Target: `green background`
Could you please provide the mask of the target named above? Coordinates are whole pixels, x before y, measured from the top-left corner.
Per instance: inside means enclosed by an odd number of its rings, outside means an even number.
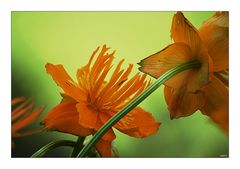
[[[100,45],[107,44],[112,50],[116,50],[114,63],[117,64],[120,59],[125,59],[125,67],[132,62],[135,66],[132,75],[139,71],[137,63],[142,59],[160,50],[171,43],[170,32],[172,19],[174,12],[12,12],[12,97],[23,96],[30,97],[34,96],[35,106],[45,105],[45,109],[40,119],[46,115],[48,111],[60,102],[61,98],[59,94],[61,90],[54,82],[50,76],[46,74],[45,65],[48,62],[55,64],[63,64],[66,69],[72,77],[76,77],[76,69],[86,64],[92,52]],[[163,86],[157,90],[140,105],[153,114],[156,120],[162,123],[159,130],[156,134],[144,139],[136,139],[123,134],[115,130],[117,137],[114,142],[113,145],[117,150],[120,157],[218,157],[222,155],[228,156],[228,137],[207,117],[198,112],[191,116],[171,121],[166,106],[163,93]],[[77,136],[55,132],[46,132],[37,135],[29,136],[15,140],[16,144],[16,148],[12,150],[12,157],[20,157],[28,156],[50,141],[61,139],[69,139],[76,140]],[[193,25],[199,28],[203,21],[212,16],[215,12],[184,12],[185,17],[189,19]],[[46,156],[59,157],[67,157],[72,150],[69,148],[60,148],[48,153]]]

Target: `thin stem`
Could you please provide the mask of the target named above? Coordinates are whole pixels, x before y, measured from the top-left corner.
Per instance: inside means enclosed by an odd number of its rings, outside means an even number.
[[[121,110],[110,119],[97,131],[93,137],[83,148],[77,156],[78,157],[85,157],[93,146],[95,146],[95,145],[108,130],[122,118],[129,112],[132,110],[145,99],[151,94],[166,81],[171,78],[175,75],[187,69],[195,68],[199,68],[200,67],[200,63],[197,61],[190,61],[192,62],[185,63],[174,68],[170,70],[165,73],[160,77],[150,86],[145,90],[135,99],[128,105]]]
[[[75,146],[71,155],[71,157],[76,157],[77,155],[83,147],[83,142],[84,144],[85,137],[81,137],[79,136],[76,143],[76,146]]]
[[[47,152],[57,147],[64,146],[68,146],[72,147],[76,146],[76,142],[67,140],[57,140],[59,141],[55,141],[51,142],[40,149],[31,156],[31,158],[40,157],[42,156]]]

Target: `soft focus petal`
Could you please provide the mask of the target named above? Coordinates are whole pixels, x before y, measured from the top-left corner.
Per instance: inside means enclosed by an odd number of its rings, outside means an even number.
[[[156,133],[159,127],[160,123],[155,121],[152,115],[148,112],[139,107],[138,107],[134,109],[125,116],[117,123],[113,126],[116,128],[120,131],[130,136],[138,138],[143,138],[153,134]]]
[[[207,46],[209,55],[210,55],[213,61],[213,67],[215,72],[223,70],[228,68],[229,60],[229,34],[228,27],[220,27],[216,25],[211,25],[207,26],[202,26],[199,31],[202,39],[205,45]]]
[[[66,94],[71,97],[78,101],[83,101],[86,97],[85,98],[86,93],[81,89],[77,86],[77,85],[68,74],[65,70],[63,66],[61,65],[54,65],[49,63],[45,65],[48,74],[49,73],[52,77],[55,82],[64,90],[65,94]]]
[[[17,102],[15,105],[12,106],[14,106],[12,110],[12,120],[15,120],[16,119],[23,114],[28,111],[28,110],[25,108],[29,106],[29,103],[32,101],[32,98],[24,99],[24,98],[20,101],[21,100],[17,100],[19,104],[21,101],[22,103],[16,106]],[[33,108],[33,104],[30,104],[31,106],[29,107]],[[15,98],[13,102],[16,102]]]
[[[23,97],[18,97],[20,98],[16,98],[12,99],[12,105],[13,107],[11,117],[11,123],[12,121],[11,130],[12,136],[13,138],[26,136],[41,132],[42,130],[41,128],[37,129],[29,130],[24,130],[24,128],[28,126],[36,120],[40,115],[43,110],[44,107],[40,107],[36,109],[34,109],[34,105],[31,103],[32,99],[32,98],[27,99]]]
[[[102,157],[112,157],[112,142],[108,141],[105,141],[102,139],[98,141],[96,145],[96,148]]]
[[[79,115],[79,114],[76,108],[76,102],[73,100],[69,99],[63,100],[63,101],[49,112],[46,117],[45,116],[41,123],[44,124],[45,128],[48,130],[55,130],[67,133],[73,134],[79,136],[86,136],[91,134],[90,130],[86,128],[85,128],[78,123]]]
[[[23,101],[24,99],[25,101],[25,97],[17,97],[19,98],[14,98],[11,100],[11,104],[14,105]]]
[[[42,130],[40,129],[31,130],[22,132],[20,130],[34,122],[40,115],[43,109],[44,108],[38,108],[40,109],[35,109],[37,110],[30,112],[32,111],[25,112],[25,114],[15,121],[13,122],[11,127],[12,133],[12,137],[19,137],[29,135],[40,132]]]
[[[228,89],[225,85],[225,84],[221,82],[218,78],[214,77],[211,83],[212,84],[209,84],[205,91],[206,95],[206,102],[204,106],[199,110],[203,111],[201,112],[208,116],[223,129],[227,132],[228,132],[229,117],[228,106]]]
[[[28,98],[30,99],[27,99],[19,105],[12,109],[12,116],[11,114],[12,120],[11,118],[12,122],[16,121],[20,118],[29,113],[31,113],[29,112],[33,109],[34,105],[29,103],[32,101],[32,98]]]
[[[174,16],[172,22],[171,32],[171,36],[175,42],[181,42],[185,43],[190,46],[191,49],[194,55],[198,53],[198,49],[200,48],[202,44],[200,36],[199,37],[198,31],[184,16],[181,12],[177,12]]]
[[[164,91],[165,98],[170,114],[171,119],[176,118],[178,118],[191,115],[192,114],[198,110],[198,109],[204,105],[205,101],[205,97],[204,93],[199,91],[195,93],[191,93],[186,91],[186,88],[175,89],[165,86]]]

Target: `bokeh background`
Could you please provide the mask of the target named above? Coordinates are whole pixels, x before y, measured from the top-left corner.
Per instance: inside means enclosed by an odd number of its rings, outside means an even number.
[[[120,59],[125,59],[125,68],[130,62],[134,64],[133,74],[139,71],[137,63],[142,59],[160,50],[171,43],[170,32],[172,19],[174,12],[18,12],[16,11],[12,13],[12,97],[25,96],[34,98],[34,102],[36,106],[44,105],[45,109],[38,121],[33,125],[29,129],[39,127],[40,119],[45,116],[49,110],[59,103],[61,99],[60,95],[61,89],[57,86],[49,75],[45,72],[45,64],[48,62],[56,64],[63,64],[71,76],[76,78],[76,69],[86,64],[93,51],[100,45],[107,44],[112,50],[116,50],[115,59],[114,63],[117,64]],[[163,87],[161,87],[144,101],[141,106],[152,113],[156,120],[162,123],[159,130],[156,134],[144,139],[136,139],[123,134],[115,130],[117,137],[112,145],[117,149],[119,157],[228,157],[228,136],[207,117],[198,112],[195,113],[191,116],[174,120],[170,120],[169,114],[165,102],[163,92]],[[46,132],[38,134],[24,137],[15,140],[15,147],[12,151],[12,157],[28,157],[44,145],[52,141],[62,139],[67,139],[76,140],[77,136],[56,132]],[[212,16],[215,12],[184,12],[185,17],[189,19],[195,27],[199,28],[203,21]],[[61,147],[47,153],[44,157],[68,157],[72,150],[67,147]]]

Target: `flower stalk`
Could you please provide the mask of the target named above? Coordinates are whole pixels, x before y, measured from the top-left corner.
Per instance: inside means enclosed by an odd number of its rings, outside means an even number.
[[[71,157],[76,157],[77,155],[84,146],[83,144],[86,137],[81,137],[79,136],[77,140],[76,145],[73,150]]]
[[[77,142],[66,140],[57,140],[59,141],[55,141],[51,142],[40,149],[31,156],[31,158],[40,157],[41,157],[49,151],[55,148],[63,146],[68,146],[73,147],[77,146],[76,143]]]
[[[78,154],[76,157],[85,157],[91,149],[101,138],[108,130],[128,113],[132,110],[139,104],[144,100],[157,89],[166,81],[174,76],[179,73],[185,70],[194,68],[198,68],[201,66],[199,62],[195,60],[194,61],[188,62],[180,65],[170,70],[165,73],[160,77],[151,85],[129,104],[121,110],[110,119],[97,131],[93,137],[82,149]]]

